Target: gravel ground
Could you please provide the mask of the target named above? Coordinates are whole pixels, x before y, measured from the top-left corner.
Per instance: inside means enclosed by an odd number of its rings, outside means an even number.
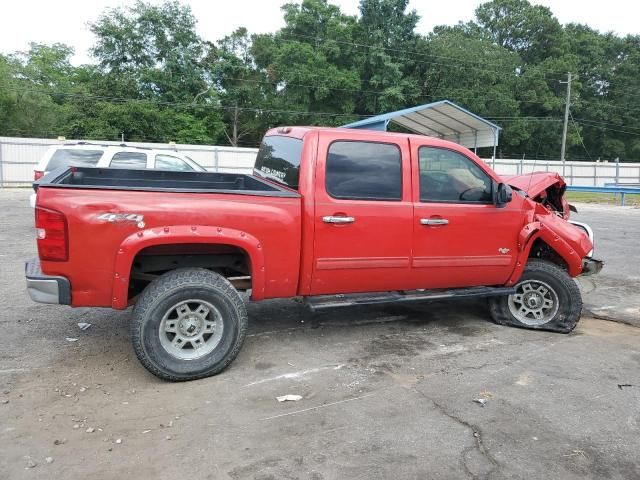
[[[0,323],[0,478],[137,478],[259,479],[428,478],[625,479],[640,478],[640,329],[628,324],[640,325],[638,305],[640,209],[580,205],[577,219],[590,222],[597,232],[597,254],[608,262],[601,275],[581,281],[587,310],[575,332],[566,335],[506,328],[488,323],[486,305],[480,301],[451,302],[409,307],[360,308],[321,314],[319,329],[310,329],[310,315],[294,301],[269,301],[249,305],[250,333],[238,359],[220,376],[176,385],[160,381],[141,368],[132,350],[128,333],[129,313],[32,304],[24,290],[23,260],[36,254],[28,190],[0,191],[0,255],[3,262],[0,278],[3,306]],[[278,403],[276,395],[301,394],[301,401]],[[79,321],[93,324],[85,331],[78,329]],[[484,407],[473,399],[487,400]]]

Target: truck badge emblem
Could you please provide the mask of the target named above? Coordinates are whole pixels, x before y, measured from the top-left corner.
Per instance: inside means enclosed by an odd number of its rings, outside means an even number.
[[[505,248],[503,247],[498,249],[499,253],[503,254],[507,254],[510,250],[509,248]]]
[[[136,223],[137,227],[142,229],[145,225],[144,220],[144,215],[140,214],[132,213],[102,213],[97,218],[98,220],[105,221],[111,223],[122,223],[129,222]]]

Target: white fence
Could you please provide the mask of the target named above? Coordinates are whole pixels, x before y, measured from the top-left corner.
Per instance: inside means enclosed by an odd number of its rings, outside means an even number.
[[[526,174],[535,171],[557,172],[563,176],[567,184],[574,186],[595,186],[602,187],[609,183],[634,184],[640,183],[640,163],[623,163],[602,161],[598,162],[568,161],[564,164],[560,161],[542,160],[502,159],[490,160],[484,159],[495,171],[502,175]]]
[[[33,179],[35,167],[40,159],[50,146],[55,145],[73,144],[79,142],[74,140],[62,141],[47,139],[0,137],[0,187],[7,186],[19,186],[30,185]],[[141,147],[157,149],[178,151],[188,156],[201,165],[211,171],[250,173],[254,166],[257,149],[253,148],[237,148],[221,146],[186,145],[178,144],[174,145],[151,143],[126,142],[127,146]],[[119,146],[121,142],[97,141],[89,143]]]
[[[564,168],[561,161],[509,159],[484,159],[497,173],[505,175],[527,173],[534,171],[552,171],[563,174],[568,184],[578,186],[603,186],[607,183],[640,183],[640,163],[590,162],[566,162]],[[49,146],[77,142],[72,140],[64,142],[47,139],[0,137],[0,188],[4,186],[28,186],[33,180],[33,172],[37,163]],[[206,168],[212,171],[251,173],[254,164],[257,149],[249,148],[237,148],[224,146],[178,145],[127,142],[127,145],[158,149],[176,150],[185,154]],[[105,145],[119,145],[121,142],[96,141],[91,143]]]

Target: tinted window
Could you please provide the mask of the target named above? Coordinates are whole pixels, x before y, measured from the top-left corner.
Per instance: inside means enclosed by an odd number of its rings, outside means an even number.
[[[192,171],[195,170],[180,158],[168,155],[156,155],[155,168],[160,170],[181,171]]]
[[[134,169],[145,169],[146,167],[147,156],[143,153],[133,152],[117,152],[112,158],[110,165],[111,168]]]
[[[341,199],[390,200],[401,200],[402,192],[402,177],[401,154],[397,146],[388,144],[367,142],[345,141],[340,141],[330,144],[326,165],[326,190],[333,197]]]
[[[492,182],[490,177],[477,165],[465,156],[453,151],[445,149],[428,147],[420,147],[419,152],[420,190],[420,200],[426,202],[432,201],[449,202],[469,202],[492,203]]]
[[[298,189],[299,170],[303,141],[299,139],[291,137],[277,136],[269,136],[264,138],[261,144],[257,155],[255,168],[261,175],[265,177],[287,185],[292,188]]]
[[[59,168],[68,166],[89,167],[94,167],[103,155],[103,150],[91,150],[69,149],[57,149],[46,167],[47,172]]]

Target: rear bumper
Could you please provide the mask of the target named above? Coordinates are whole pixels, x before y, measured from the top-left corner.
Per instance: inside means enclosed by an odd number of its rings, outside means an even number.
[[[52,276],[43,274],[40,264],[39,259],[35,258],[30,260],[25,263],[25,274],[28,293],[33,301],[40,303],[71,305],[71,292],[70,283],[67,278],[59,276]]]

